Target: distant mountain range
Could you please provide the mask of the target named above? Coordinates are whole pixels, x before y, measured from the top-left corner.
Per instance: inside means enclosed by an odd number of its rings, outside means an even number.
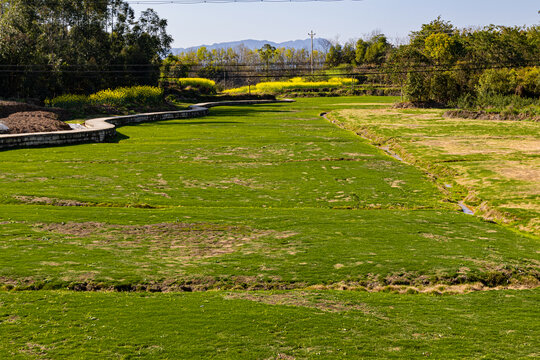
[[[172,48],[170,53],[176,54],[190,51],[197,50],[201,47],[206,47],[208,50],[228,48],[234,48],[243,44],[246,47],[252,50],[262,48],[265,44],[269,44],[277,48],[290,48],[311,50],[311,39],[289,41],[278,43],[265,40],[257,40],[249,39],[245,40],[217,43],[210,45],[203,45],[186,48]],[[314,38],[314,50],[324,50],[320,43],[321,38]]]

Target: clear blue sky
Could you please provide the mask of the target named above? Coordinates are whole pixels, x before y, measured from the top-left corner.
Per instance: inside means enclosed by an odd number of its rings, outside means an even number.
[[[492,0],[375,0],[347,1],[329,3],[321,2],[291,3],[236,3],[180,5],[176,4],[152,5],[159,15],[169,21],[168,31],[175,39],[173,47],[187,47],[213,43],[248,39],[267,40],[279,42],[306,38],[309,31],[313,29],[318,36],[334,40],[337,36],[341,42],[358,38],[377,29],[383,32],[392,40],[398,38],[406,38],[410,31],[419,29],[421,24],[429,22],[440,15],[458,27],[481,26],[492,24],[501,25],[536,25],[540,23],[540,0],[516,0],[512,1]],[[138,11],[146,9],[149,5],[131,5]]]

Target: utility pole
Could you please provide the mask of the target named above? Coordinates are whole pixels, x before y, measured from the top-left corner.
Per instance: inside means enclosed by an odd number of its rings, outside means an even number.
[[[310,33],[307,35],[311,37],[311,54],[310,58],[311,64],[311,74],[312,76],[314,72],[313,63],[313,49],[314,45],[313,42],[315,34],[312,29]]]

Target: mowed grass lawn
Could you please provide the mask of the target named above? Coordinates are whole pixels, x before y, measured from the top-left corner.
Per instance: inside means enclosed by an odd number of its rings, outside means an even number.
[[[366,141],[318,116],[322,112],[345,109],[378,109],[395,99],[376,97],[301,99],[297,103],[216,108],[205,118],[154,123],[120,128],[118,137],[112,143],[2,151],[0,159],[0,358],[133,358],[316,358],[373,357],[497,358],[537,356],[540,332],[538,319],[539,238],[459,212],[453,193],[444,191],[422,171],[393,159]]]

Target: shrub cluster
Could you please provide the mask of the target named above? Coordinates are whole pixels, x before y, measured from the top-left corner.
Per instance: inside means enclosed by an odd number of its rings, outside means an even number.
[[[519,112],[536,115],[540,106],[540,67],[526,67],[518,69],[501,68],[484,70],[478,75],[468,76],[459,71],[447,71],[430,74],[415,72],[408,73],[404,86],[404,90],[410,100],[414,102],[422,102],[433,101],[461,108],[480,108],[493,111],[514,113]]]
[[[225,90],[225,93],[232,94],[246,94],[250,89],[253,93],[262,94],[276,94],[291,91],[322,90],[323,89],[335,89],[347,86],[350,86],[357,83],[357,81],[349,78],[331,78],[326,81],[309,81],[300,77],[296,77],[286,81],[266,82],[262,82],[250,87],[246,86],[233,89]]]
[[[517,95],[531,97],[540,97],[540,69],[536,67],[528,67],[519,69],[489,69],[484,71],[480,77],[477,89],[479,95]]]
[[[135,86],[133,87],[123,87],[112,90],[112,89],[103,90],[89,96],[69,94],[59,96],[50,100],[46,100],[46,104],[49,106],[75,110],[83,108],[87,106],[101,106],[124,107],[128,108],[135,106],[155,106],[161,104],[163,100],[163,90],[159,88],[150,86]]]
[[[48,106],[61,108],[66,109],[78,109],[84,107],[90,103],[89,97],[85,95],[66,94],[54,98],[49,100],[49,99],[45,100],[45,104]]]
[[[211,94],[216,94],[217,90],[215,81],[203,78],[174,78],[169,80],[169,86],[171,82],[172,83],[177,85],[184,90],[197,89],[199,93],[208,95]]]

